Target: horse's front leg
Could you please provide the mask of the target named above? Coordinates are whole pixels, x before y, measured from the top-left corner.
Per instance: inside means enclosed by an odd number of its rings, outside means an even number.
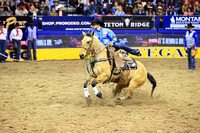
[[[84,91],[86,99],[87,104],[90,105],[92,101],[91,100],[90,95],[88,89],[87,85],[88,87],[88,83],[90,83],[92,79],[93,78],[89,75],[88,79],[87,80],[84,84]]]
[[[104,98],[103,97],[102,93],[97,90],[96,86],[98,83],[102,83],[108,80],[109,80],[109,76],[106,74],[102,74],[100,75],[96,78],[97,79],[92,80],[92,84],[91,84],[95,95],[100,98]]]
[[[85,83],[84,84],[84,89],[85,97],[87,98],[91,97],[90,96],[88,89],[88,86],[87,88],[88,84],[89,82],[90,84],[92,77],[90,75],[89,76]]]

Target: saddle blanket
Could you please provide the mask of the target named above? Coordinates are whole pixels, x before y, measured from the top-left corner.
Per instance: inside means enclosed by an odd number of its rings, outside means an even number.
[[[120,70],[124,70],[122,71],[126,70],[130,70],[128,69],[132,70],[136,70],[137,68],[137,64],[135,60],[136,59],[131,58],[133,62],[132,63],[128,63],[128,61],[124,61],[124,66],[120,68],[122,69]]]

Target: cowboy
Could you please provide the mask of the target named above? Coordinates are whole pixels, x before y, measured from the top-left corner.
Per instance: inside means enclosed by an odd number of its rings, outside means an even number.
[[[91,24],[93,29],[94,29],[94,35],[98,37],[101,43],[105,45],[109,44],[109,46],[113,46],[116,50],[116,51],[120,49],[122,49],[131,54],[139,56],[140,55],[140,51],[135,49],[133,49],[124,44],[120,43],[116,43],[117,39],[116,36],[113,31],[107,28],[102,28],[104,27],[104,23],[99,18],[95,18],[92,22]]]
[[[6,11],[4,10],[4,6],[1,6],[0,4],[0,16],[10,16],[10,14]]]
[[[14,42],[13,43],[14,50],[16,57],[16,61],[19,61],[20,57],[21,45],[21,41],[23,36],[23,32],[22,31],[19,27],[19,23],[18,22],[15,24],[15,28],[11,31],[10,36],[10,41]]]
[[[27,46],[28,46],[27,56],[27,60],[30,60],[31,56],[31,49],[33,49],[33,56],[34,60],[37,60],[36,53],[36,40],[39,38],[38,29],[35,25],[34,27],[34,21],[32,20],[29,24],[30,26],[26,28],[25,34],[25,38],[26,38],[28,42]]]
[[[3,22],[0,22],[0,62],[5,62],[5,60],[6,60],[4,56],[5,56],[6,52],[5,54],[6,47],[7,33],[7,31],[4,27],[4,26]]]
[[[185,36],[184,49],[187,50],[188,58],[188,69],[190,69],[194,70],[195,68],[195,54],[193,57],[192,52],[192,50],[197,50],[198,42],[198,37],[197,32],[193,30],[194,26],[193,27],[192,23],[188,23],[186,27],[187,27],[187,31]]]
[[[59,0],[53,0],[53,6],[52,4],[51,9],[54,8],[55,8],[56,12],[58,10],[59,2]]]

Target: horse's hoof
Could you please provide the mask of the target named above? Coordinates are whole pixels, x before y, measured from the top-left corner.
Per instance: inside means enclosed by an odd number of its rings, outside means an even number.
[[[116,102],[111,102],[106,106],[109,106],[114,107],[116,104]]]
[[[102,99],[103,97],[102,93],[100,92],[98,92],[96,96]]]
[[[117,100],[121,100],[121,98],[117,98]]]
[[[92,101],[89,95],[87,98],[86,96],[86,101],[88,105],[90,105]]]
[[[119,98],[118,98],[114,101],[115,105],[121,105],[122,104],[122,100]]]

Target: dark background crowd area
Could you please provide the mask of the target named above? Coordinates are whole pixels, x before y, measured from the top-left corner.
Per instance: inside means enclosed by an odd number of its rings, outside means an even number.
[[[186,15],[184,16],[200,15],[200,0],[0,0],[0,16],[40,16],[38,15],[45,16],[68,16],[79,15],[79,16],[83,15],[94,16],[98,15],[115,16],[141,15]]]

